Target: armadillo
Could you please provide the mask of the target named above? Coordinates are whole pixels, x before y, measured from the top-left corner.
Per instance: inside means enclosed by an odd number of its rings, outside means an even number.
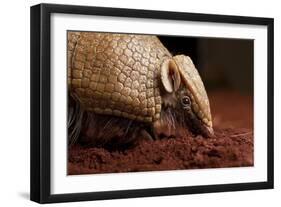
[[[157,36],[151,35],[143,35],[89,32],[68,32],[68,82],[69,94],[79,106],[81,110],[99,115],[96,117],[105,116],[114,117],[118,120],[124,119],[151,127],[147,134],[152,136],[156,136],[155,133],[151,135],[151,131],[161,125],[166,124],[175,128],[178,122],[192,131],[202,135],[208,137],[213,135],[212,120],[209,101],[204,85],[197,70],[194,65],[190,57],[183,55],[179,55],[173,56],[160,41]],[[74,126],[75,130],[80,127]]]

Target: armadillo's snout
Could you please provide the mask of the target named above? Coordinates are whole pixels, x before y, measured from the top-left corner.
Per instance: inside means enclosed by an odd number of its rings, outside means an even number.
[[[201,128],[203,128],[202,132],[203,136],[208,137],[213,137],[214,136],[214,132],[213,127],[207,126],[205,125]]]
[[[197,114],[196,112],[195,114],[193,109],[192,109],[185,111],[185,115],[184,113],[185,119],[185,123],[188,128],[187,130],[189,130],[194,133],[202,135],[204,137],[213,137],[214,135],[214,131],[212,125],[212,123],[210,122],[205,123]]]

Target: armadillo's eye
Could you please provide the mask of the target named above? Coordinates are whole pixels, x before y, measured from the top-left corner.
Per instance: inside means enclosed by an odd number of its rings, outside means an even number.
[[[189,97],[187,96],[183,96],[181,101],[183,106],[186,107],[190,107],[191,103],[191,101]]]

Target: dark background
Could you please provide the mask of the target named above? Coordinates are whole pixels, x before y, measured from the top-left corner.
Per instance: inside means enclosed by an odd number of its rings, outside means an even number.
[[[253,95],[253,52],[254,40],[219,38],[207,38],[164,36],[157,36],[173,55],[181,54],[185,54],[191,57],[202,78],[206,88],[208,91],[222,88],[236,91],[242,94]]]

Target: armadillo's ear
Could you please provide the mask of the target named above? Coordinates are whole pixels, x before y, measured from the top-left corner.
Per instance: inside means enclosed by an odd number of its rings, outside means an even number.
[[[176,91],[179,89],[181,82],[181,78],[180,74],[178,70],[178,67],[173,59],[165,59],[162,64],[161,67],[161,80],[163,85],[165,89],[168,93],[173,93],[171,92]]]

